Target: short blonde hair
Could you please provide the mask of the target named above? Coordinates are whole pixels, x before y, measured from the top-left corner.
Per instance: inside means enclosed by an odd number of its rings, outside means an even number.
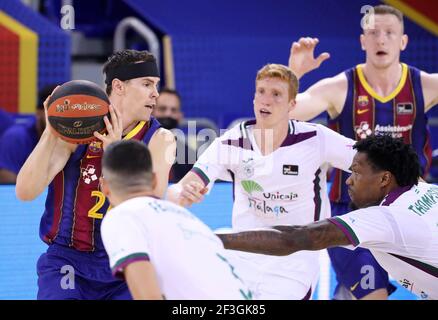
[[[378,5],[373,7],[374,13],[376,15],[384,15],[386,14],[393,15],[398,19],[401,24],[402,28],[402,32],[404,33],[404,16],[402,12],[396,8],[388,5]],[[364,31],[366,30],[364,29],[363,29]]]
[[[287,66],[279,64],[267,64],[259,70],[256,77],[256,81],[268,78],[277,78],[282,80],[288,83],[289,87],[289,100],[295,100],[299,87],[299,82],[295,74]]]

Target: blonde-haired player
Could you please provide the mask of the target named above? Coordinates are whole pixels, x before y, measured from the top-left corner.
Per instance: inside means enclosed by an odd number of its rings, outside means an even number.
[[[329,204],[327,195],[326,172],[329,165],[345,170],[349,169],[354,153],[352,146],[354,142],[321,125],[289,120],[288,115],[295,105],[295,99],[298,89],[298,81],[294,74],[285,66],[277,64],[267,64],[257,72],[254,100],[254,108],[255,120],[244,122],[231,129],[212,143],[196,162],[193,169],[177,184],[168,188],[168,199],[186,205],[200,201],[208,186],[218,179],[232,180],[234,189],[234,201],[232,217],[232,226],[235,231],[282,224],[294,224],[303,225],[329,216]],[[245,260],[247,268],[242,275],[257,299],[309,299],[314,291],[319,271],[318,252],[302,252],[285,257],[272,257],[235,251],[235,261]]]

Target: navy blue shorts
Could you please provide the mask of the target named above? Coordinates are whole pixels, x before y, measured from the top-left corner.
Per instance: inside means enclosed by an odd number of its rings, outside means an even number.
[[[392,285],[389,281],[388,273],[380,266],[369,250],[361,248],[357,248],[352,250],[340,247],[328,248],[328,251],[336,276],[338,283],[335,292],[335,296],[340,291],[342,286],[353,294],[355,298],[360,299],[376,290],[384,288],[388,290],[388,295],[395,291],[396,287]],[[348,204],[340,203],[331,203],[332,216],[342,215],[350,211]]]
[[[42,254],[37,263],[38,285],[37,300],[131,300],[132,298],[125,281],[117,280],[112,276],[107,256],[103,255],[99,257],[92,253],[80,252],[74,249],[52,244],[49,247],[46,253]]]

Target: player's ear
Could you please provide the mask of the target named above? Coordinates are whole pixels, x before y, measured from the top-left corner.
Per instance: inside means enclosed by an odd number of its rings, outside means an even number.
[[[293,110],[296,105],[296,101],[295,99],[291,99],[289,102],[289,112]]]
[[[385,171],[382,176],[381,179],[382,188],[383,187],[385,187],[390,184],[393,178],[394,178],[390,172],[389,171]]]
[[[366,50],[365,45],[365,37],[363,33],[360,35],[360,38],[361,48],[364,52]]]
[[[123,95],[125,90],[125,86],[124,82],[116,78],[112,80],[112,90],[115,94],[119,95]]]
[[[408,43],[409,37],[408,39],[408,35],[404,34],[402,37],[401,44],[401,51],[404,51],[406,48]]]

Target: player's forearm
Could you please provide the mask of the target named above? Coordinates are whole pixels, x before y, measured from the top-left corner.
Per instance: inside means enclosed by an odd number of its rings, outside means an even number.
[[[304,92],[298,94],[296,98],[296,104],[293,108],[289,113],[289,118],[291,119],[303,121],[308,121],[315,118],[320,114],[325,111],[327,106],[322,103],[317,99],[313,99],[309,92]]]
[[[229,249],[249,252],[262,254],[282,256],[291,254],[297,251],[305,249],[300,241],[296,241],[296,238],[303,238],[298,232],[287,233],[280,230],[272,229],[267,229],[265,230],[249,231],[227,234],[217,234],[223,243],[225,248]]]
[[[21,200],[27,201],[32,200],[44,191],[45,187],[49,184],[49,173],[50,161],[57,143],[57,138],[51,134],[45,131],[41,137],[40,140],[30,155],[17,175],[16,188],[16,195]]]
[[[224,244],[225,248],[230,249],[270,255],[288,255],[300,250],[319,250],[335,246],[349,245],[349,241],[340,229],[327,220],[324,220],[304,226],[274,226],[272,230],[258,230],[227,234],[220,234],[218,235]]]
[[[163,297],[160,291],[152,291],[150,290],[145,282],[138,282],[128,281],[128,286],[132,296],[134,300],[163,300]]]
[[[198,203],[202,201],[204,195],[207,191],[207,189],[200,177],[196,174],[192,172],[188,172],[178,183],[171,186],[167,189],[167,195],[166,199],[179,205],[186,207],[188,207],[194,203]]]
[[[155,270],[153,266],[150,262],[146,261],[138,261],[128,265],[124,271],[126,282],[134,300],[163,300],[163,295],[159,286],[157,276]]]

